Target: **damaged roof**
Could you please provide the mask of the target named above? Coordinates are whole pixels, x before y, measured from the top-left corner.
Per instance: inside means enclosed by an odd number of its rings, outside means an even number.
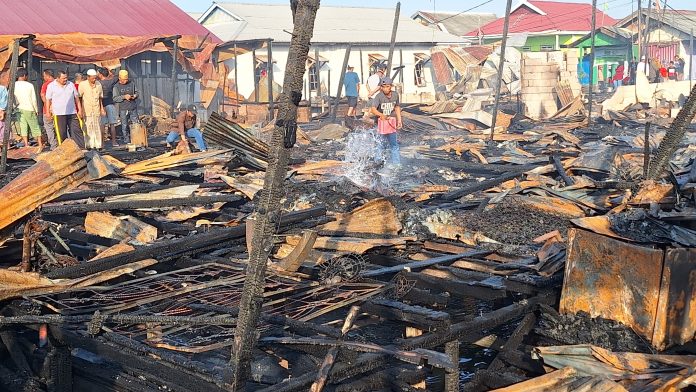
[[[414,19],[421,19],[432,27],[437,27],[446,32],[459,36],[464,36],[469,32],[497,19],[495,13],[468,13],[446,12],[423,11],[419,11],[411,17]]]
[[[0,35],[41,34],[61,34],[77,32],[92,34],[106,34],[118,36],[169,36],[173,35],[192,36],[205,36],[211,33],[194,19],[168,0],[120,0],[116,2],[105,0],[0,0]],[[213,42],[220,42],[217,37],[212,36]],[[103,17],[107,12],[109,17]]]
[[[293,27],[291,10],[288,4],[213,3],[198,21],[225,41],[265,39],[272,39],[276,42],[290,42]],[[312,43],[389,43],[391,36],[394,9],[386,8],[373,8],[322,6],[318,10],[312,39]],[[463,38],[427,27],[404,15],[400,17],[396,42],[401,43],[459,43],[466,42]]]
[[[510,15],[511,21],[509,29],[510,34],[521,33],[562,32],[590,32],[591,26],[592,4],[587,4],[551,1],[529,0],[524,0],[512,10]],[[500,18],[487,24],[480,29],[485,35],[502,35],[504,26],[504,18]],[[597,27],[614,25],[617,21],[597,8]],[[479,33],[479,29],[475,29],[464,35],[470,37],[476,37]]]

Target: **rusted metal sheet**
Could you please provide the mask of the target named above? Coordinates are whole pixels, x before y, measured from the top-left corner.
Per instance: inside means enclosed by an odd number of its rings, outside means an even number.
[[[575,313],[582,311],[589,313],[592,317],[603,317],[621,322],[631,327],[638,333],[650,339],[653,334],[658,308],[658,300],[662,275],[663,251],[634,245],[579,229],[570,229],[568,233],[569,243],[564,282],[559,310],[563,313]]]
[[[674,248],[668,248],[665,253],[664,264],[662,275],[662,283],[658,305],[659,311],[652,339],[653,345],[659,349],[674,345],[683,344],[694,339],[696,332],[696,249]]]
[[[448,61],[444,53],[440,52],[433,52],[431,56],[431,61],[433,68],[435,72],[435,78],[438,83],[445,85],[449,84],[453,82],[452,75]]]

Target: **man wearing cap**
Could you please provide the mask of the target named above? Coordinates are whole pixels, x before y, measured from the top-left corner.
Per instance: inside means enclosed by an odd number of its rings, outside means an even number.
[[[368,96],[370,100],[370,105],[375,96],[380,92],[380,84],[381,80],[385,77],[386,69],[386,65],[380,64],[377,68],[376,72],[369,77],[367,81]]]
[[[130,138],[128,130],[129,119],[131,123],[138,123],[137,100],[139,95],[135,83],[129,80],[129,75],[127,70],[120,70],[118,74],[118,81],[113,88],[113,101],[119,104],[119,115],[121,123],[121,130],[124,142],[125,143],[130,143]]]
[[[102,103],[106,114],[102,119],[104,129],[111,138],[112,146],[114,147],[118,147],[115,128],[118,121],[118,114],[113,99],[113,87],[118,81],[107,68],[100,68],[98,71],[98,78],[101,85],[103,94]]]
[[[390,163],[394,165],[400,165],[400,154],[397,136],[397,130],[402,128],[402,121],[399,95],[396,91],[392,91],[392,80],[388,77],[384,77],[380,82],[380,91],[372,101],[370,110],[373,115],[377,116],[378,122],[378,132],[382,135],[385,148],[389,145],[390,153]]]
[[[358,99],[359,95],[360,83],[360,79],[357,73],[353,71],[354,69],[350,64],[347,68],[347,71],[344,77],[344,82],[345,94],[348,100],[348,110],[346,115],[349,117],[351,116],[355,116]]]
[[[27,81],[28,77],[28,71],[24,68],[17,69],[17,82],[15,83],[14,94],[19,115],[18,119],[20,131],[25,147],[29,147],[29,132],[31,132],[31,136],[37,140],[38,146],[38,151],[43,151],[43,142],[41,136],[41,129],[38,120],[38,109],[37,98],[34,85]]]
[[[102,85],[97,82],[97,73],[95,69],[89,69],[87,72],[87,79],[82,81],[78,87],[78,92],[82,102],[83,109],[82,113],[84,121],[86,137],[85,144],[87,149],[102,149],[102,135],[100,123],[101,116],[106,114],[102,104],[103,92]]]
[[[59,145],[68,137],[73,139],[79,147],[84,148],[84,136],[78,122],[78,118],[81,114],[82,110],[78,94],[74,84],[68,81],[67,73],[64,71],[60,71],[57,78],[48,85],[46,96],[48,111],[54,119],[54,125],[56,129],[57,141]]]
[[[207,147],[201,131],[196,128],[197,118],[197,107],[194,105],[188,105],[186,109],[177,115],[177,129],[170,132],[166,139],[167,145],[168,147],[172,147],[172,143],[176,142],[180,139],[185,142],[187,142],[187,137],[194,138],[200,151],[207,151]]]

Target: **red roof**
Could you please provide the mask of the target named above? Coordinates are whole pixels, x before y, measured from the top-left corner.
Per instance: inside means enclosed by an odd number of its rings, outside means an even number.
[[[591,28],[592,5],[588,4],[537,0],[526,0],[511,13],[510,20],[509,33],[522,33],[556,31],[570,31],[589,32]],[[504,26],[504,18],[500,18],[485,25],[481,29],[484,35],[502,35]],[[596,27],[609,26],[616,24],[616,20],[597,9],[596,18]],[[467,36],[478,36],[478,29],[465,34]]]
[[[162,37],[174,35],[191,36],[204,36],[210,32],[186,13],[168,0],[0,0],[0,35],[41,34],[59,34],[77,32],[92,34],[104,34],[126,36],[151,36]],[[211,33],[209,33],[214,42],[222,42]]]

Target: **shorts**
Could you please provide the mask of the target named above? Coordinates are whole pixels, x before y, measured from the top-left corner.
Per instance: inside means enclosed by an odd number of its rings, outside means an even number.
[[[358,97],[349,96],[347,97],[348,103],[348,107],[353,108],[357,107],[358,99]]]
[[[104,125],[114,125],[118,123],[119,119],[118,115],[118,111],[116,109],[115,105],[111,104],[112,105],[107,105],[104,107],[106,114],[106,116],[102,116],[101,119],[101,124]]]
[[[18,120],[20,131],[20,135],[26,138],[31,130],[31,137],[41,137],[41,129],[38,121],[38,117],[36,112],[29,110],[18,110]]]

